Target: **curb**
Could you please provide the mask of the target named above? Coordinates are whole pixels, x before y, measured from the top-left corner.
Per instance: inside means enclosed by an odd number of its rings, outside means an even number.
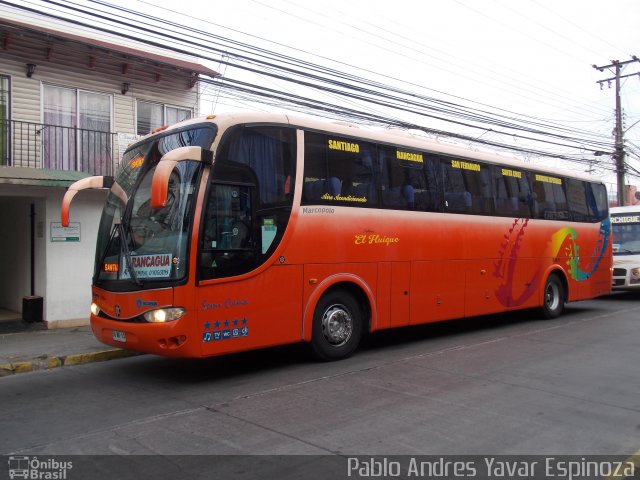
[[[31,360],[18,361],[10,363],[0,364],[0,377],[8,376],[14,374],[23,373],[40,370],[46,370],[66,366],[78,365],[95,362],[99,362],[139,355],[141,353],[118,349],[116,350],[109,350],[50,357],[44,355]]]

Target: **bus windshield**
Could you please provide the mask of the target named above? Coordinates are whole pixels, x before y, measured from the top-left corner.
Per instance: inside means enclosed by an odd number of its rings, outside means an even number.
[[[201,164],[196,161],[184,161],[177,164],[170,177],[166,207],[159,209],[150,208],[151,179],[161,157],[175,148],[186,146],[210,147],[216,134],[216,129],[210,126],[191,129],[152,139],[147,142],[134,145],[124,153],[121,169],[114,183],[126,193],[125,200],[112,188],[107,197],[99,227],[94,276],[94,283],[98,285],[110,282],[120,285],[120,289],[139,288],[151,281],[154,287],[159,287],[158,282],[174,282],[185,277],[188,264],[188,240],[192,225],[192,210]]]
[[[640,216],[636,213],[631,214],[625,214],[611,215],[613,227],[613,251],[614,255],[636,255],[640,254]]]

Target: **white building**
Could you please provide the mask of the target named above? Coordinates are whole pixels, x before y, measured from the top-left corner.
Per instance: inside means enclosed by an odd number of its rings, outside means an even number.
[[[204,75],[212,78],[217,73],[192,60],[151,53],[143,46],[123,45],[84,33],[80,35],[41,24],[0,18],[0,259],[0,317],[21,317],[25,305],[30,321],[42,317],[48,328],[85,325],[88,321],[97,226],[106,192],[98,191],[81,192],[72,205],[70,229],[62,229],[60,222],[60,204],[66,188],[74,181],[90,175],[115,175],[124,148],[137,138],[162,125],[199,115],[199,79]]]

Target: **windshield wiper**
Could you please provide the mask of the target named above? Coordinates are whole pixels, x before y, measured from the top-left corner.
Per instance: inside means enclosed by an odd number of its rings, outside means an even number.
[[[137,278],[137,275],[133,267],[131,257],[131,252],[128,245],[128,237],[125,229],[123,226],[123,221],[118,224],[119,231],[119,235],[121,240],[122,250],[125,256],[126,264],[131,274],[131,277],[135,284],[140,287],[142,286],[142,282]]]

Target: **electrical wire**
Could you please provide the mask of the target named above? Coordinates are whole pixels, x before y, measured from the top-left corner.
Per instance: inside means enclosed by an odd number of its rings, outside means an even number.
[[[92,28],[133,41],[218,63],[225,68],[262,78],[263,82],[259,84],[224,75],[223,79],[201,77],[201,83],[215,87],[218,93],[246,102],[258,100],[273,105],[289,107],[308,113],[322,112],[328,115],[408,129],[419,129],[430,133],[531,155],[561,159],[583,164],[594,164],[592,160],[575,157],[604,150],[613,150],[613,144],[609,136],[589,130],[575,128],[499,109],[478,108],[421,94],[257,47],[118,6],[99,0],[91,0],[91,3],[121,13],[116,13],[84,7],[71,1],[42,0],[42,2],[64,10],[71,18],[44,12],[37,12],[45,16],[88,28]],[[403,113],[420,118],[483,132],[476,138],[401,120]],[[495,136],[539,144],[545,148],[527,148],[481,138],[486,131]],[[329,97],[341,103],[322,102],[306,95],[300,95],[279,84],[287,84]],[[3,0],[0,3],[31,11],[38,10]],[[264,78],[277,83],[276,88],[265,88]],[[371,113],[371,105],[376,105],[383,110]],[[562,149],[564,153],[553,152],[553,148]],[[343,103],[351,103],[352,107],[345,107]],[[363,105],[367,105],[367,111],[360,109]],[[101,21],[102,27],[94,24]]]

